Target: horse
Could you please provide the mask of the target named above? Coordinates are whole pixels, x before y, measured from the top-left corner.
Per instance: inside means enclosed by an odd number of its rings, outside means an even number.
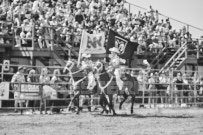
[[[111,83],[113,79],[113,75],[112,77],[106,70],[103,62],[99,61],[97,61],[95,65],[95,73],[94,71],[96,78],[97,82],[97,86],[98,90],[97,91],[100,95],[100,99],[99,103],[101,106],[103,110],[101,112],[102,115],[105,111],[108,115],[109,111],[111,112],[112,109],[114,115],[116,115],[114,108],[113,101],[112,103],[113,99],[113,94],[106,94],[108,93],[107,90],[108,90],[107,88]],[[109,110],[107,108],[108,106]]]
[[[124,83],[122,89],[122,93],[123,91],[122,96],[124,97],[122,101],[120,103],[119,108],[121,111],[123,103],[126,101],[129,96],[131,96],[131,113],[132,115],[134,111],[133,110],[135,99],[137,93],[138,95],[138,88],[139,90],[138,85],[139,87],[138,81],[136,77],[132,77],[132,76],[124,72],[122,72],[121,79]]]
[[[85,96],[81,95],[81,90],[84,90],[88,88],[88,87],[93,89],[95,88],[94,86],[90,86],[87,82],[88,80],[86,79],[90,77],[91,76],[87,76],[82,73],[85,70],[83,69],[79,69],[76,64],[76,62],[72,61],[68,61],[65,67],[64,68],[63,73],[67,73],[68,72],[69,77],[70,75],[71,80],[72,90],[74,91],[74,95],[69,104],[68,107],[69,110],[72,110],[72,104],[75,104],[76,108],[77,106],[77,110],[76,114],[80,114],[79,113],[82,109],[81,105],[83,105]],[[89,108],[88,108],[89,110],[91,109]]]
[[[101,86],[101,82],[102,81],[98,80],[99,86],[102,91],[107,88],[107,90],[104,95],[108,95],[109,99],[109,103],[108,103],[110,110],[114,111],[113,112],[113,115],[117,115],[114,108],[115,98],[117,95],[118,94],[122,95],[125,98],[120,102],[119,107],[119,109],[122,109],[122,106],[123,104],[130,95],[131,97],[131,114],[133,114],[133,108],[135,100],[135,97],[138,92],[138,82],[136,78],[131,76],[130,75],[125,73],[123,68],[123,71],[121,71],[120,75],[116,74],[115,73],[113,68],[111,66],[108,71],[107,71],[110,77],[111,75],[111,79],[105,79],[110,81],[106,84],[107,85],[103,87]],[[121,82],[120,86],[116,85],[118,84],[117,79],[119,76],[119,82]]]

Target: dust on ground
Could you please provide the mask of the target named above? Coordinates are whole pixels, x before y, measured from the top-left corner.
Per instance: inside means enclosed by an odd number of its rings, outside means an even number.
[[[0,135],[162,135],[160,134],[169,135],[203,135],[203,109],[191,108],[189,109],[135,109],[132,115],[129,113],[129,109],[125,109],[121,111],[117,110],[118,116],[106,115],[107,114],[102,115],[98,112],[92,112],[84,111],[78,115],[74,113],[69,112],[61,114],[45,115],[41,115],[37,114],[33,115],[23,115],[11,113],[0,113]]]

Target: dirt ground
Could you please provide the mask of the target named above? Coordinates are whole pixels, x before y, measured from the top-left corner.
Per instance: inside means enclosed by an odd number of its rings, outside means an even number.
[[[37,114],[33,115],[23,115],[11,113],[0,112],[0,135],[101,135],[152,135],[203,135],[203,109],[192,108],[188,109],[140,109],[136,108],[133,115],[129,114],[129,108],[125,108],[121,111],[117,110],[118,116],[106,115],[101,115],[99,111],[97,112],[89,112],[84,110],[81,114],[77,115],[74,113],[68,112],[60,114],[46,115],[41,115]]]

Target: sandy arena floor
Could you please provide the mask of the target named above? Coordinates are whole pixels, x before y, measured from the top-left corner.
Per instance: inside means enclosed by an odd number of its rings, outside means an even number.
[[[121,111],[117,111],[118,116],[106,115],[102,115],[98,112],[88,112],[84,110],[81,114],[77,115],[73,113],[68,112],[63,114],[45,115],[41,115],[37,114],[33,115],[22,115],[18,114],[1,112],[0,115],[0,135],[98,135],[149,135],[188,135],[203,135],[203,109],[198,109],[194,108],[192,109],[135,109],[135,113],[133,115],[129,114],[129,110],[125,109]]]

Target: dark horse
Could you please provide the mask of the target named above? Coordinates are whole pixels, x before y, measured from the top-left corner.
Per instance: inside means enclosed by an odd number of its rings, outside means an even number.
[[[113,101],[114,99],[116,94],[119,94],[123,96],[124,98],[121,102],[119,106],[119,109],[122,109],[122,106],[124,102],[125,102],[129,95],[130,97],[131,95],[131,113],[133,113],[133,108],[135,100],[135,97],[138,92],[138,82],[136,78],[131,76],[130,75],[125,73],[126,72],[121,72],[121,76],[120,78],[123,82],[122,90],[119,90],[118,88],[114,74],[114,73],[111,72],[107,73],[104,68],[103,69],[100,76],[97,78],[101,78],[99,79],[97,79],[99,84],[100,90],[101,88],[102,93],[100,97],[100,103],[103,109],[103,112],[106,111],[105,106],[108,105],[109,107],[109,109],[113,111],[113,115],[117,115],[116,114],[114,107],[114,103]],[[102,86],[102,83],[106,85],[104,86]],[[111,75],[111,80],[110,78]]]
[[[138,87],[139,85],[136,77],[132,77],[131,75],[124,73],[123,72],[121,79],[124,82],[122,90],[120,94],[123,96],[123,100],[120,102],[119,109],[122,109],[122,106],[125,101],[126,101],[129,96],[131,96],[131,114],[133,114],[133,108],[135,100],[136,94],[138,94]]]

